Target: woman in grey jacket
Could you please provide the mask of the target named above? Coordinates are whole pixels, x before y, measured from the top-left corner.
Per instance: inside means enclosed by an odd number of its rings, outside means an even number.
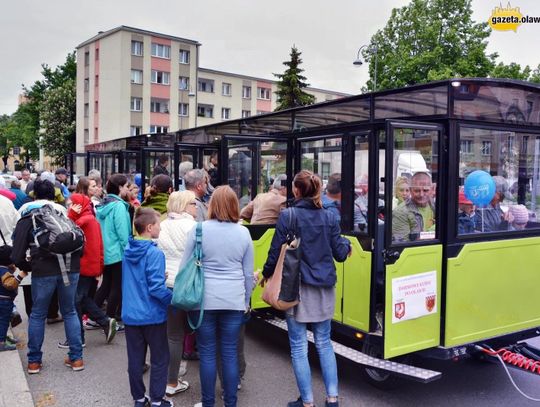
[[[286,241],[288,233],[292,232],[301,238],[300,289],[300,303],[286,313],[293,368],[300,393],[300,397],[296,401],[288,402],[288,407],[313,407],[313,395],[308,357],[307,332],[307,324],[311,323],[327,394],[326,407],[338,407],[338,383],[336,361],[330,338],[332,317],[334,313],[336,273],[334,261],[344,262],[351,250],[349,241],[341,236],[339,223],[335,213],[323,208],[321,200],[321,181],[318,176],[307,170],[301,170],[293,180],[294,207],[281,212],[276,225],[276,231],[272,241],[267,261],[264,267],[262,285],[273,274],[281,247]],[[295,221],[294,230],[289,231],[290,210],[294,210]]]

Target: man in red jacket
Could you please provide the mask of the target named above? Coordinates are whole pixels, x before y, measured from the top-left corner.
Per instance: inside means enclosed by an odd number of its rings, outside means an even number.
[[[101,231],[99,223],[94,215],[90,198],[86,195],[75,193],[70,196],[72,204],[68,212],[68,217],[78,225],[82,230],[85,236],[85,244],[83,254],[80,261],[80,276],[77,288],[76,299],[76,306],[81,326],[81,335],[83,346],[85,345],[84,329],[82,322],[82,310],[84,309],[90,318],[98,323],[104,331],[107,343],[109,343],[114,339],[117,329],[117,323],[114,318],[110,318],[100,309],[89,295],[90,288],[95,279],[102,274],[104,261],[103,246]],[[67,340],[58,344],[58,348],[69,348]]]

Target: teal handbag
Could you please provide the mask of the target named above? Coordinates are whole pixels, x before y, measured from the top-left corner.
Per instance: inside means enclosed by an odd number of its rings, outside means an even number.
[[[175,279],[173,290],[172,305],[180,309],[188,311],[198,308],[200,309],[198,323],[193,325],[188,313],[188,322],[191,328],[195,331],[201,325],[204,313],[203,305],[204,295],[204,272],[202,264],[202,223],[198,222],[196,228],[196,242],[192,258],[180,269]]]

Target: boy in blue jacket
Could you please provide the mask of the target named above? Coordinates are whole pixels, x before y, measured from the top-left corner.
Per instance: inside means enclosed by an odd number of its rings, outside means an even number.
[[[122,290],[124,294],[122,306],[122,318],[125,324],[125,330],[128,358],[128,370],[131,393],[135,402],[135,407],[150,407],[150,401],[152,406],[172,407],[174,403],[164,398],[167,382],[167,375],[169,360],[169,354],[167,336],[167,309],[172,297],[172,292],[166,288],[165,263],[165,257],[163,253],[151,239],[159,238],[160,228],[160,214],[152,208],[139,208],[135,214],[134,223],[138,236],[130,239],[125,251],[122,266]],[[150,349],[151,357],[150,390],[150,400],[145,394],[145,388],[143,380],[143,370],[147,345]]]

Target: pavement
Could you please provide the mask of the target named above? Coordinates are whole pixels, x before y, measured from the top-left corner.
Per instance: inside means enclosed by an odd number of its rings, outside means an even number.
[[[0,353],[0,407],[34,407],[34,403],[23,368],[22,362],[17,351],[6,351]]]

